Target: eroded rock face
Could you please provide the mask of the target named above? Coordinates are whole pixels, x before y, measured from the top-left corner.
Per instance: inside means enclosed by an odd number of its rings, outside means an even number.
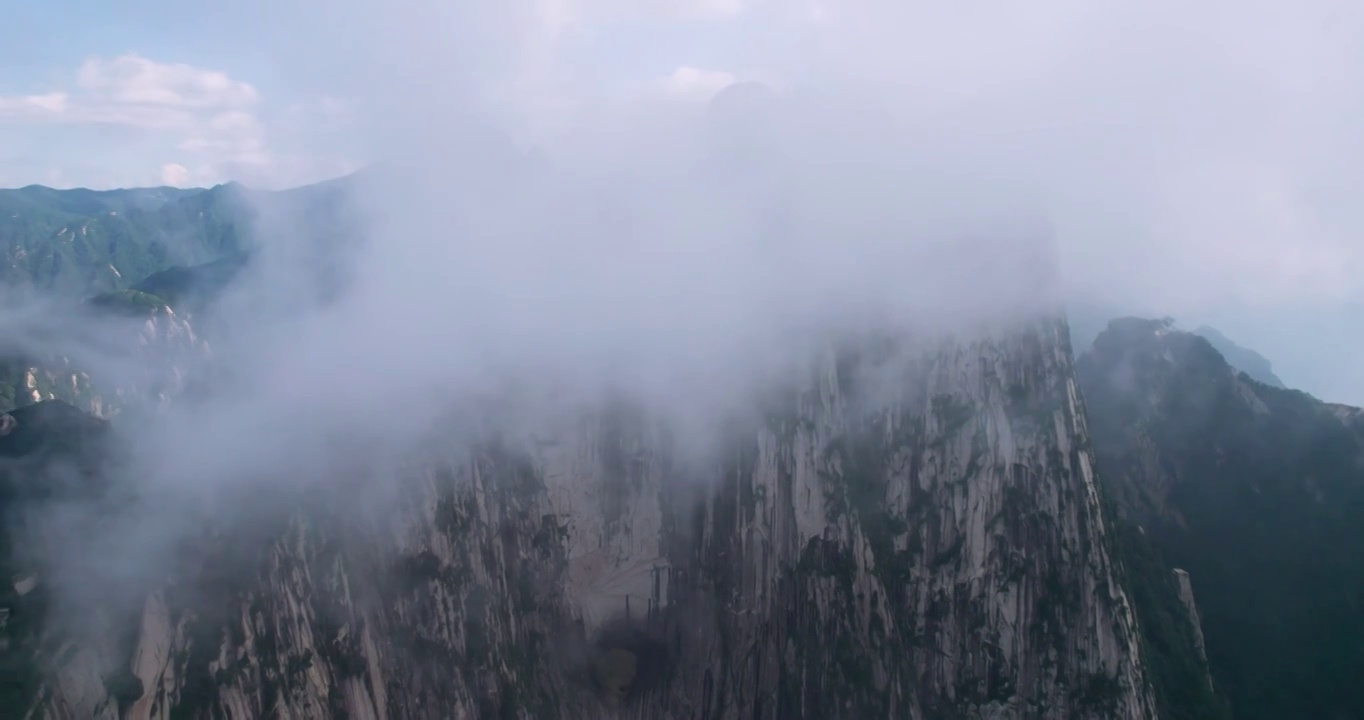
[[[162,409],[184,390],[187,374],[210,355],[207,343],[197,335],[189,318],[164,305],[149,309],[141,322],[122,321],[110,325],[127,333],[108,332],[116,337],[101,338],[101,350],[96,361],[52,353],[36,357],[0,357],[0,411],[48,400],[62,400],[100,418],[110,418],[131,407]]]
[[[1193,629],[1196,646],[1202,661],[1206,663],[1206,652],[1200,620],[1195,600],[1191,581],[1188,572],[1182,569],[1176,568],[1173,572],[1177,585],[1179,598],[1187,612],[1189,621]]]
[[[534,442],[502,438],[460,447],[451,460],[380,478],[395,491],[381,502],[346,502],[355,495],[335,487],[285,502],[267,534],[228,532],[200,541],[198,553],[148,594],[131,648],[91,648],[49,681],[38,710],[58,716],[155,718],[202,717],[785,719],[870,716],[904,718],[1151,718],[1131,610],[1110,561],[1064,323],[1044,320],[1007,335],[937,344],[928,354],[882,340],[817,362],[807,381],[776,394],[756,419],[718,429],[724,448],[706,458],[686,457],[671,440],[664,422],[624,403],[589,409],[576,421],[536,430]]]

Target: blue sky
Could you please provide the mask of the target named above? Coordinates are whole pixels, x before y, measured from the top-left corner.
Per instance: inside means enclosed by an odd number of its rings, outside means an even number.
[[[872,0],[508,0],[499,3],[242,0],[229,3],[52,1],[9,4],[0,31],[0,186],[112,187],[163,184],[204,186],[235,179],[259,187],[285,187],[343,174],[384,153],[396,137],[432,142],[455,102],[474,97],[513,131],[544,138],[616,102],[700,105],[728,82],[756,78],[780,88],[809,84],[885,87],[886,103],[923,120],[898,140],[943,144],[942,156],[962,158],[979,171],[1029,178],[1054,200],[1069,274],[1088,296],[1109,305],[1174,316],[1190,327],[1205,322],[1269,356],[1285,381],[1331,400],[1364,403],[1364,376],[1352,361],[1364,348],[1364,135],[1364,11],[1340,0],[1181,3],[1163,0],[1113,7],[1071,0],[1047,0],[1022,6],[990,0],[953,4]]]
[[[49,3],[15,4],[0,31],[0,172],[0,185],[20,185],[31,181],[60,186],[107,187],[163,183],[202,185],[234,178],[268,186],[289,185],[349,170],[348,149],[315,134],[298,134],[297,126],[328,112],[326,87],[320,76],[307,77],[307,63],[285,62],[270,43],[252,43],[249,38],[262,36],[259,10],[250,3],[215,5],[161,3],[142,0],[117,4],[63,0]]]
[[[353,108],[373,88],[382,65],[360,44],[384,38],[382,4],[340,3],[326,5],[255,0],[207,5],[134,0],[117,4],[79,0],[13,5],[0,32],[0,171],[0,187],[36,182],[57,186],[110,187],[153,184],[206,185],[233,179],[264,187],[285,187],[349,172],[368,158],[366,143],[355,136]],[[691,32],[711,14],[707,6],[727,0],[696,0],[702,8],[697,14],[612,13],[558,34],[555,52],[600,86],[620,90],[664,81],[680,68],[713,62],[744,63],[763,27],[740,22],[706,25],[704,33]],[[209,99],[208,86],[225,79],[251,91]],[[713,89],[717,78],[733,79],[726,70],[712,76],[704,72],[682,75]],[[586,6],[563,2],[565,17],[577,17]],[[166,91],[158,102],[136,95],[159,89]],[[508,37],[508,46],[524,47]],[[198,93],[198,102],[184,95]]]

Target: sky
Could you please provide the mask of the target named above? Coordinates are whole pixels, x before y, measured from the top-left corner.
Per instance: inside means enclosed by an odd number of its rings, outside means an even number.
[[[201,6],[136,0],[118,4],[68,0],[13,5],[0,32],[0,186],[113,187],[144,185],[206,186],[229,180],[278,189],[340,175],[392,154],[421,154],[474,114],[526,145],[654,154],[670,136],[648,124],[701,107],[731,82],[755,80],[808,99],[783,107],[815,116],[841,104],[847,126],[885,116],[861,138],[881,143],[886,162],[919,163],[924,177],[961,191],[1031,193],[1049,212],[1074,300],[1141,313],[1172,315],[1191,328],[1204,322],[1269,357],[1285,381],[1329,400],[1364,403],[1364,379],[1353,360],[1364,348],[1364,206],[1356,200],[1364,179],[1364,9],[1336,0],[1297,3],[1157,0],[1119,8],[1059,0],[1024,5],[987,0],[951,4],[802,0],[539,0],[479,4],[426,1],[307,3],[256,0]]]

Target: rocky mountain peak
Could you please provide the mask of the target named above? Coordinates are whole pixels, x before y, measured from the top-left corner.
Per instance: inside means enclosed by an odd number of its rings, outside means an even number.
[[[274,499],[245,534],[229,512],[205,521],[215,542],[193,546],[192,563],[168,568],[128,610],[138,631],[121,643],[98,631],[45,683],[38,708],[53,715],[138,718],[290,715],[294,717],[778,718],[839,716],[1147,718],[1154,714],[1132,608],[1105,540],[1105,522],[1064,321],[1037,320],[1006,333],[916,343],[898,339],[832,349],[760,413],[724,424],[715,452],[695,457],[674,440],[666,416],[625,401],[603,402],[503,437],[451,437],[445,457],[356,477],[357,487],[389,487],[383,499],[353,500],[334,486]]]

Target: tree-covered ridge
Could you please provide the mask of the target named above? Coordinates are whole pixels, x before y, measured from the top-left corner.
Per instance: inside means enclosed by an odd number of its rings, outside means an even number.
[[[207,189],[146,188],[108,191],[60,190],[38,186],[0,191],[0,290],[10,299],[42,294],[84,298],[133,288],[159,296],[166,287],[136,287],[140,282],[155,283],[151,276],[176,267],[189,267],[242,256],[288,243],[293,253],[315,260],[320,268],[331,265],[334,252],[355,240],[358,228],[357,187],[369,175],[353,175],[284,191],[261,191],[230,183]]]
[[[1364,607],[1364,435],[1352,409],[1325,404],[1306,394],[1261,384],[1232,369],[1205,338],[1171,329],[1166,322],[1127,318],[1112,322],[1077,366],[1087,404],[1100,468],[1124,519],[1139,524],[1168,566],[1186,569],[1191,576],[1216,687],[1229,698],[1236,718],[1364,717]]]
[[[0,282],[9,294],[30,295],[38,292],[68,295],[91,295],[125,289],[151,275],[172,266],[199,264],[245,250],[249,242],[255,215],[244,189],[231,184],[204,190],[145,189],[98,192],[82,190],[54,190],[37,186],[0,192]]]

